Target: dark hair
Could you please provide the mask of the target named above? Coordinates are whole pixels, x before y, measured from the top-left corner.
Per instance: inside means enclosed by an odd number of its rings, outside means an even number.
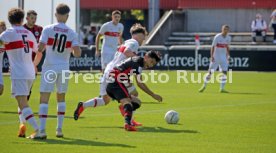
[[[118,10],[114,10],[112,13],[112,15],[119,14],[117,15],[121,15],[121,12]]]
[[[19,8],[13,8],[9,10],[8,15],[8,19],[11,25],[12,24],[19,24],[23,21],[24,17],[24,15],[25,15],[23,10]]]
[[[221,27],[224,27],[230,29],[229,25],[226,24]]]
[[[27,16],[33,15],[37,16],[37,12],[33,10],[29,10],[27,13]]]
[[[147,52],[146,55],[151,58],[155,59],[157,63],[161,60],[161,56],[160,52],[156,51],[153,51],[151,50]]]
[[[63,3],[59,4],[56,8],[56,13],[62,15],[68,14],[70,11],[70,10],[69,6]]]
[[[130,31],[131,35],[139,33],[143,33],[145,36],[147,33],[147,32],[146,28],[141,25],[140,23],[137,23],[133,25],[130,29]]]

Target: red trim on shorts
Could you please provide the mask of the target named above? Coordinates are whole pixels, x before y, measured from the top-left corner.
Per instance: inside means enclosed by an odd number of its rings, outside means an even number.
[[[56,114],[61,115],[65,115],[65,112],[59,112]]]
[[[98,106],[97,105],[97,99],[95,97],[94,101],[95,99],[94,107]]]
[[[47,118],[49,116],[47,115],[39,115],[39,118]]]
[[[27,120],[31,118],[35,116],[32,114],[28,116],[24,119]]]
[[[105,32],[104,35],[115,37],[119,37],[120,35],[120,33],[118,32]]]
[[[117,79],[115,79],[116,81],[119,85],[121,89],[122,89],[126,96],[130,98],[130,96],[128,92],[120,82],[119,83]]]
[[[23,113],[21,111],[17,113],[20,115]]]

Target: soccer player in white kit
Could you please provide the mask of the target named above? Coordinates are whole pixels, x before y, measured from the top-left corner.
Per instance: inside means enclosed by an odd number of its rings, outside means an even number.
[[[144,40],[147,33],[145,28],[143,27],[139,24],[135,24],[131,27],[130,32],[132,36],[132,39],[127,40],[123,45],[121,45],[119,49],[118,49],[114,58],[107,66],[104,73],[101,81],[100,92],[101,97],[96,97],[89,100],[85,102],[79,102],[79,103],[74,113],[74,118],[76,121],[84,110],[85,109],[89,107],[95,107],[107,105],[110,101],[110,97],[107,95],[106,88],[108,83],[107,79],[109,75],[109,73],[116,65],[120,64],[123,60],[134,56],[138,53],[138,49]],[[160,97],[160,96],[156,94],[155,94],[143,83],[137,85],[141,88],[141,89],[147,93],[150,93],[153,98],[159,101]],[[129,93],[131,93],[133,100],[136,100],[138,104],[141,101],[136,98],[138,94],[134,86],[130,85],[128,88]],[[136,125],[137,126],[141,125],[141,124],[132,120],[132,124]],[[120,111],[122,111],[121,108]]]
[[[42,68],[41,80],[40,91],[40,101],[39,112],[40,126],[39,130],[41,139],[47,139],[46,130],[46,120],[48,116],[48,104],[51,92],[53,92],[56,84],[57,92],[57,120],[56,137],[63,137],[62,128],[66,107],[65,99],[65,95],[67,91],[68,85],[68,79],[62,78],[63,74],[68,77],[69,66],[69,62],[71,51],[75,57],[81,57],[81,50],[79,46],[77,34],[69,27],[65,24],[69,16],[70,8],[65,4],[60,4],[56,7],[56,11],[55,15],[57,19],[58,23],[57,23],[44,27],[40,40],[38,52],[42,52],[46,49],[46,56]]]
[[[97,57],[101,55],[101,62],[102,70],[104,73],[104,70],[109,62],[112,61],[117,50],[118,45],[121,45],[123,41],[122,38],[122,36],[124,28],[123,24],[119,23],[121,18],[121,12],[117,10],[116,10],[112,12],[112,21],[107,22],[103,24],[101,28],[96,37],[96,43],[95,41],[96,47],[96,51],[95,53]],[[101,53],[99,50],[100,36],[104,35],[103,44],[102,43]]]
[[[211,53],[211,60],[207,76],[204,78],[204,82],[203,86],[199,89],[199,92],[203,92],[206,88],[208,82],[211,78],[212,73],[219,67],[223,74],[220,77],[220,92],[223,93],[227,93],[227,92],[224,88],[225,85],[227,81],[227,77],[228,65],[230,57],[230,53],[229,46],[231,41],[231,37],[228,34],[229,30],[229,26],[227,25],[223,25],[220,33],[215,36],[212,44]]]
[[[2,66],[3,62],[3,56],[5,51],[4,44],[0,44],[0,95],[2,95],[4,90],[4,86],[2,73],[2,69],[3,65]],[[0,34],[6,30],[6,25],[4,21],[0,21]]]
[[[8,29],[0,35],[0,40],[5,46],[5,50],[7,53],[9,60],[12,85],[12,96],[16,98],[19,107],[22,111],[22,113],[26,121],[33,127],[35,131],[29,138],[35,138],[38,134],[38,130],[39,128],[35,119],[32,111],[28,104],[27,97],[29,95],[30,89],[35,78],[35,66],[32,60],[32,51],[37,52],[37,43],[35,38],[31,32],[27,30],[22,26],[24,17],[24,10],[17,8],[12,8],[8,13],[8,19],[12,27]]]

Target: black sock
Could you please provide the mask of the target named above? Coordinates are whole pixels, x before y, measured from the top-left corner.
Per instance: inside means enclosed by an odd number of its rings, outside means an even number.
[[[125,123],[129,124],[130,125],[131,125],[131,121],[133,108],[132,108],[131,104],[125,104],[124,107],[125,114],[124,115],[125,119]]]

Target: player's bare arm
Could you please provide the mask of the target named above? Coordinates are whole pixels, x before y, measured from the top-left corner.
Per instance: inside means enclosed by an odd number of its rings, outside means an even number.
[[[121,34],[120,32],[120,35],[118,39],[119,43],[119,45],[123,44],[122,32]]]
[[[96,48],[95,56],[98,57],[100,56],[99,46],[100,40],[100,36],[101,38],[102,34],[98,33],[96,37],[95,45],[97,46],[95,46]]]
[[[41,52],[36,52],[36,55],[33,62],[34,64],[35,70],[37,73],[37,67],[41,60],[43,55]]]
[[[214,47],[213,45],[210,52],[211,58],[211,62],[214,62],[214,55],[213,57],[214,53]]]
[[[40,42],[38,45],[38,52],[44,52],[45,50],[46,45],[44,43]]]
[[[136,55],[133,51],[127,50],[126,51],[125,49],[124,54],[127,58],[130,57],[136,56]]]
[[[82,52],[79,46],[75,46],[73,47],[72,48],[73,52],[71,53],[75,56],[73,57],[80,57],[81,56],[81,52]]]
[[[142,83],[142,75],[136,75],[135,80],[136,78],[136,82],[139,88],[141,89],[146,93],[159,102],[162,102],[162,97],[160,95],[156,94],[149,89],[146,84]]]

